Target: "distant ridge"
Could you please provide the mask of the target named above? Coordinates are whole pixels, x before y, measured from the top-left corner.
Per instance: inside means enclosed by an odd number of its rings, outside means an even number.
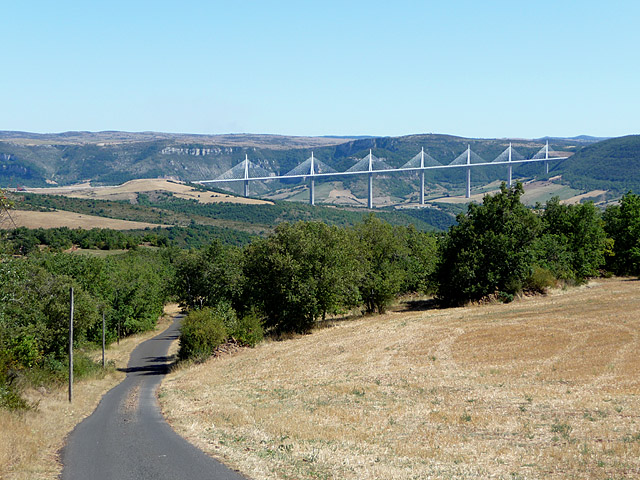
[[[598,137],[586,135],[578,135],[580,136],[568,137],[548,137],[550,136],[543,137],[539,140],[556,140],[571,141],[575,141],[587,143],[593,143],[598,142],[612,138],[610,137]]]
[[[630,190],[640,194],[640,135],[630,135],[605,140],[585,146],[577,151],[574,155],[553,168],[553,172],[562,174],[564,181],[575,187],[582,189],[605,189],[620,194]]]

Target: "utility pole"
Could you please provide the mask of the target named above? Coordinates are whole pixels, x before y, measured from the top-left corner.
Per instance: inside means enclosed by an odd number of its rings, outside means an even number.
[[[105,366],[105,313],[103,309],[102,318],[102,367],[104,370]]]
[[[74,307],[74,295],[73,286],[70,289],[70,305],[69,328],[69,380],[68,395],[68,399],[70,403],[72,402],[73,392],[73,329]]]

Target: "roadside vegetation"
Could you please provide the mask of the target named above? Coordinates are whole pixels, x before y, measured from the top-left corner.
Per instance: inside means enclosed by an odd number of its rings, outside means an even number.
[[[29,255],[16,257],[2,256],[0,263],[0,408],[27,409],[33,407],[21,394],[28,387],[50,387],[67,382],[68,372],[67,345],[68,339],[69,290],[73,286],[75,303],[74,328],[74,342],[77,353],[74,365],[74,377],[78,379],[101,370],[87,353],[101,345],[103,313],[106,321],[106,339],[109,344],[115,342],[119,331],[122,337],[153,329],[169,295],[167,286],[172,275],[170,250],[156,251],[142,249],[115,256],[101,257],[45,252],[35,252]]]

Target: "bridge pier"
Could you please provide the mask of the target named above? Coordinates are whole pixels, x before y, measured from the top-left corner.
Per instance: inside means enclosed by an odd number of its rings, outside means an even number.
[[[309,201],[311,206],[315,205],[315,192],[314,194],[315,186],[315,181],[313,177],[311,177],[310,182],[310,199]]]
[[[512,165],[508,164],[508,187],[510,188],[512,185]],[[509,148],[509,153],[508,162],[512,162],[512,147],[511,142]]]
[[[371,209],[373,208],[373,174],[369,172],[368,179],[368,208]]]
[[[466,193],[465,197],[470,199],[471,183],[471,167],[469,166],[466,168],[467,172]],[[471,156],[470,145],[468,145],[467,154],[467,165],[471,165]]]
[[[549,159],[549,144],[548,140],[547,140],[545,148],[545,163],[544,161],[545,167],[545,173],[548,174],[549,172],[548,157]]]
[[[470,195],[471,187],[471,170],[468,166],[466,170],[467,175],[466,184],[466,189],[465,196],[466,198],[470,198],[471,194]]]
[[[421,180],[420,199],[420,205],[424,205],[425,203],[425,173],[423,169],[421,172]]]
[[[244,181],[243,190],[243,195],[244,197],[248,197],[248,188],[249,180],[245,179]]]

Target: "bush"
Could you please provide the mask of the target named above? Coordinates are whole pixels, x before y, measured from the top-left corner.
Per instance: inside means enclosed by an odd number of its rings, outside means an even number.
[[[523,286],[524,291],[535,293],[546,293],[549,288],[555,286],[557,282],[557,280],[553,273],[546,268],[535,266],[532,271],[529,277],[525,279]]]
[[[231,332],[230,336],[236,339],[240,343],[252,347],[262,341],[264,334],[262,323],[258,315],[252,312],[246,315],[245,315],[237,321],[235,329]]]
[[[27,410],[33,407],[30,403],[21,396],[19,390],[9,384],[4,383],[0,380],[0,409],[15,410]]]
[[[180,345],[178,356],[179,360],[194,359],[198,361],[203,361],[213,353],[215,349],[227,339],[227,329],[225,325],[225,317],[211,308],[204,308],[192,312],[187,315],[183,321],[181,328]]]

